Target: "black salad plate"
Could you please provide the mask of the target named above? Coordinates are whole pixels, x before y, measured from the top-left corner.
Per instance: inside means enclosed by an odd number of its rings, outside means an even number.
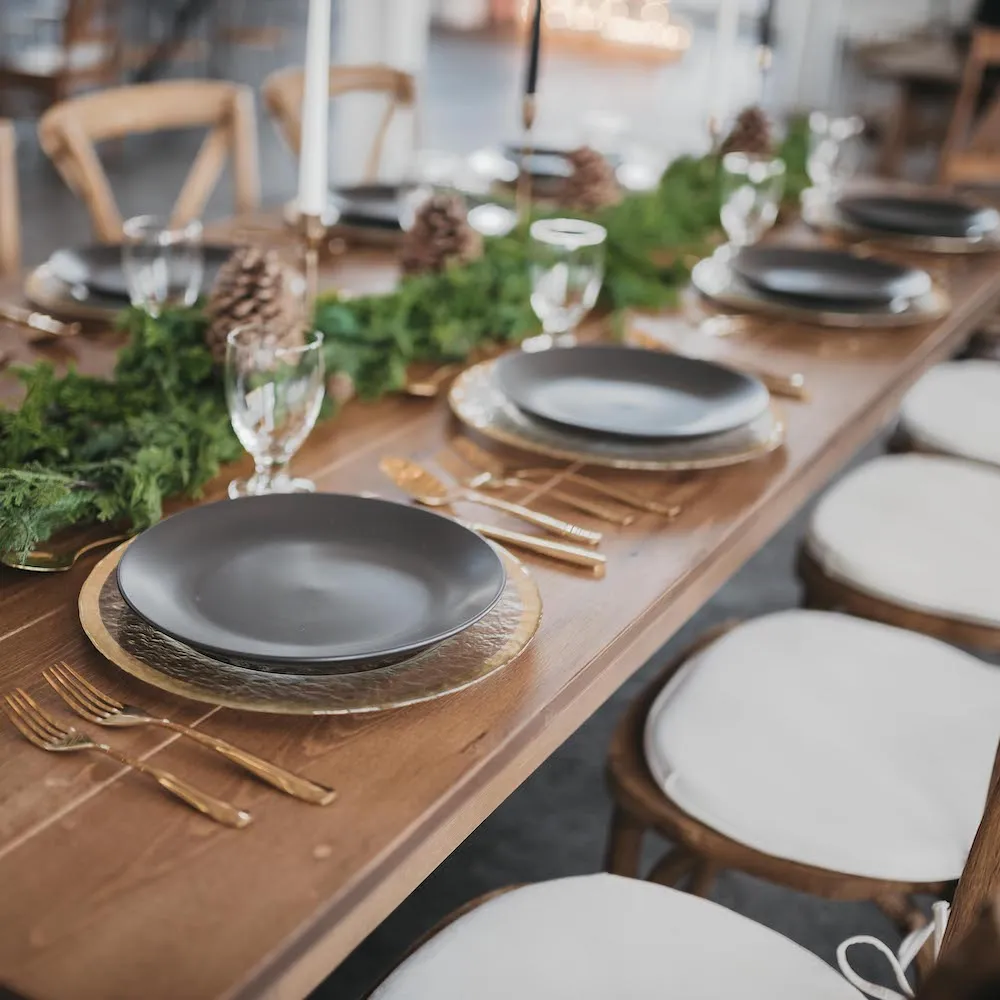
[[[755,288],[768,293],[801,301],[813,299],[828,303],[837,302],[855,304],[887,304],[895,300],[916,298],[929,292],[932,286],[931,278],[925,271],[878,258],[862,257],[843,251],[777,246],[746,248],[735,254],[731,262],[732,269],[739,277]]]
[[[505,572],[499,556],[483,538],[443,516],[387,501],[337,494],[298,494],[245,498],[206,505],[176,514],[144,532],[127,548],[116,573],[121,594],[133,610],[159,630],[188,644],[228,657],[279,663],[374,661],[427,648],[471,626],[495,605],[505,585]]]
[[[121,245],[99,244],[88,246],[56,250],[48,261],[52,274],[71,288],[80,286],[97,295],[124,300],[129,300],[128,284],[123,270]],[[203,262],[204,268],[201,286],[203,292],[207,292],[212,286],[219,269],[232,253],[232,245],[203,245]]]
[[[841,198],[837,203],[837,209],[848,221],[871,229],[917,236],[978,239],[995,230],[1000,223],[1000,214],[992,208],[981,206],[961,198],[944,196],[921,196],[860,195]]]
[[[339,223],[343,225],[394,230],[401,230],[402,200],[412,185],[367,184],[332,189],[330,200],[340,213]]]
[[[678,438],[720,433],[742,426],[758,417],[769,406],[769,393],[757,379],[713,363],[644,349],[611,346],[584,346],[531,353],[514,351],[496,361],[495,376],[503,394],[520,409],[536,417],[565,426],[596,433],[635,438]]]

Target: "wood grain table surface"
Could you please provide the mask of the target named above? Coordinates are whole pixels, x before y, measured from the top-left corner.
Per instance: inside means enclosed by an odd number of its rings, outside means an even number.
[[[37,1000],[198,1000],[221,997],[299,997],[307,993],[693,613],[893,416],[902,394],[928,366],[948,356],[991,310],[1000,295],[1000,270],[994,257],[970,257],[944,262],[955,307],[943,321],[918,328],[877,332],[826,331],[761,320],[731,348],[737,355],[807,377],[811,399],[781,404],[787,420],[787,445],[763,460],[724,470],[683,474],[597,473],[659,499],[683,504],[683,514],[671,524],[647,514],[625,529],[605,525],[608,569],[603,581],[528,557],[543,596],[543,622],[534,643],[515,663],[470,689],[434,702],[381,714],[332,718],[268,717],[185,702],[133,681],[105,662],[88,644],[77,619],[77,592],[97,557],[87,557],[72,572],[48,577],[0,570],[0,691],[21,684],[53,711],[63,708],[41,679],[41,668],[64,659],[116,696],[215,733],[340,790],[339,801],[325,809],[302,804],[255,783],[222,759],[160,730],[140,728],[112,733],[113,742],[253,812],[255,822],[244,831],[225,830],[178,804],[145,779],[94,755],[57,756],[36,750],[0,719],[0,984]],[[339,419],[319,425],[293,466],[324,490],[396,494],[376,466],[387,453],[433,460],[459,430],[444,402],[397,397],[374,404],[352,403]],[[0,346],[21,362],[45,355],[95,373],[108,370],[118,335],[100,331],[51,347],[27,347],[23,332],[0,324]],[[384,257],[356,253],[326,275],[343,288],[390,287],[395,274]],[[0,302],[19,299],[18,281],[0,284]],[[0,373],[0,399],[16,399],[13,379]],[[232,469],[206,491],[209,498],[221,497]]]

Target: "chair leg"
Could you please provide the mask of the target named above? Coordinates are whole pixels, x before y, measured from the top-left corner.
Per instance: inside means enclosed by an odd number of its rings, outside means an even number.
[[[605,870],[613,874],[637,878],[639,873],[640,854],[645,827],[620,806],[616,805],[613,812],[604,864]]]
[[[720,870],[719,866],[707,860],[701,860],[696,864],[692,878],[687,890],[692,895],[707,898],[709,895]]]
[[[697,858],[682,848],[677,847],[669,850],[657,863],[648,875],[647,880],[669,887],[673,887],[694,868],[697,862]]]

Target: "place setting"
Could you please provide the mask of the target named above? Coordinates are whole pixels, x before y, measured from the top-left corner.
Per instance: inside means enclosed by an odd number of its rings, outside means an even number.
[[[871,253],[862,254],[843,249],[770,243],[760,246],[760,241],[776,222],[784,191],[785,163],[765,153],[736,151],[725,154],[721,161],[721,222],[729,241],[693,267],[692,286],[705,297],[725,309],[760,314],[824,327],[885,329],[910,326],[942,317],[950,307],[949,295],[926,270]],[[819,126],[814,115],[810,143],[822,149],[822,142],[835,142],[840,164],[859,127],[854,119],[833,133],[837,138],[816,139]],[[839,175],[830,162],[835,154],[826,154],[825,171],[814,164],[819,155],[815,151],[810,158],[812,178],[823,177],[830,186]]]

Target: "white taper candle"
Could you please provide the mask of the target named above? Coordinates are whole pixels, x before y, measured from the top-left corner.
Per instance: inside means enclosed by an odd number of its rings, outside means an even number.
[[[321,216],[327,205],[328,168],[328,123],[331,20],[331,0],[310,0],[307,24],[303,103],[301,117],[302,127],[299,172],[298,208],[302,214]]]

